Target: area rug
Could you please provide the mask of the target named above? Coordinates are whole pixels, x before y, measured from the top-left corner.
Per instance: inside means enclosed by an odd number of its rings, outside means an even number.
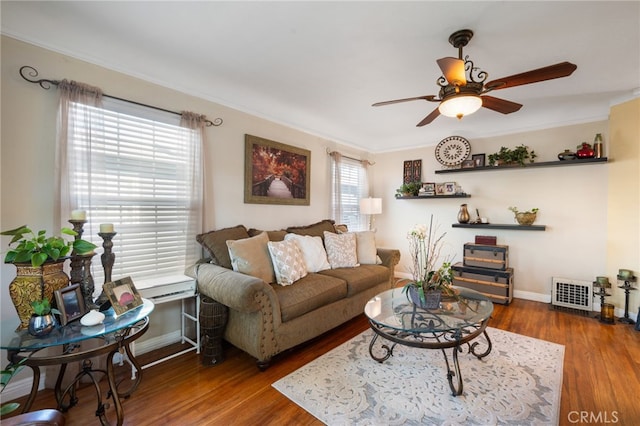
[[[463,395],[452,397],[446,375],[446,365],[441,351],[415,348],[397,345],[391,357],[383,363],[374,362],[369,353],[369,344],[374,332],[368,330],[274,383],[273,387],[327,425],[490,425],[494,424],[539,425],[558,424],[564,353],[564,346],[488,327],[487,332],[493,344],[492,352],[480,361],[466,351],[458,356],[464,385]],[[482,335],[477,341],[485,340]]]

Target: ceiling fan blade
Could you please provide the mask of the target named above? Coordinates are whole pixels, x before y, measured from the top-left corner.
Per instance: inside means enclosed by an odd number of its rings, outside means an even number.
[[[465,62],[460,59],[452,57],[447,57],[436,60],[446,79],[449,83],[455,86],[462,86],[466,85]]]
[[[429,124],[436,118],[440,115],[440,112],[438,108],[437,108],[425,117],[422,121],[417,124],[417,127],[421,127],[425,125]]]
[[[577,69],[576,65],[569,62],[563,62],[557,64],[506,77],[494,80],[491,81],[485,84],[485,88],[491,90],[496,90],[544,81],[559,78],[566,77],[572,74]]]
[[[427,95],[423,96],[408,98],[393,100],[380,102],[372,104],[372,106],[382,106],[387,105],[404,102],[418,100],[434,101],[435,97],[434,95]]]
[[[519,110],[523,106],[517,103],[494,97],[485,95],[481,97],[482,101],[482,106],[489,109],[499,112],[503,114],[507,114],[515,112]]]

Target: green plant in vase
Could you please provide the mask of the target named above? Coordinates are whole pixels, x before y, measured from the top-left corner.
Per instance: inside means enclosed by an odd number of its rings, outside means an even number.
[[[422,185],[421,182],[416,181],[412,182],[403,183],[396,191],[398,196],[417,196]]]
[[[528,147],[524,145],[520,145],[512,150],[503,146],[497,153],[488,155],[489,165],[493,166],[498,165],[518,164],[524,167],[526,160],[529,160],[529,163],[533,163],[537,155],[534,150],[529,151]]]

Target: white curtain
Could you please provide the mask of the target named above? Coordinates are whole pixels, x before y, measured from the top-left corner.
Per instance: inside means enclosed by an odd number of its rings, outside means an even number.
[[[332,188],[330,212],[331,218],[337,223],[342,223],[342,205],[341,198],[342,194],[341,187],[341,169],[342,155],[338,152],[334,151],[329,154],[331,161],[331,188]]]
[[[186,261],[188,265],[194,263],[200,258],[201,249],[195,238],[198,233],[202,232],[204,208],[203,197],[204,166],[203,155],[203,149],[205,138],[206,116],[184,111],[181,115],[180,125],[192,131],[188,132],[190,150],[187,154],[189,157],[189,161],[193,166],[191,169],[191,190],[190,205],[187,229],[188,235],[192,236],[191,243],[187,245],[188,249]]]
[[[77,183],[70,179],[70,167],[80,167],[83,175],[89,175],[91,164],[90,158],[92,139],[92,133],[102,121],[95,113],[96,109],[102,106],[102,92],[99,88],[72,81],[62,80],[58,85],[59,99],[55,170],[55,194],[54,203],[56,203],[54,214],[55,223],[58,223],[60,227],[70,227],[68,219],[72,210],[79,204],[77,198],[80,192],[77,188]],[[75,150],[69,143],[69,138],[73,134],[85,149]]]

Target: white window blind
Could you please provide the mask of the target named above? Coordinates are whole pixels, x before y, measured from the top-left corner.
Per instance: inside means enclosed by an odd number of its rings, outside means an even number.
[[[366,169],[360,161],[344,157],[337,163],[333,162],[333,167],[340,167],[340,173],[337,174],[335,168],[332,172],[334,179],[339,175],[339,181],[340,193],[339,197],[331,197],[341,204],[340,210],[333,209],[341,212],[341,217],[335,217],[336,223],[346,224],[349,230],[357,231],[367,229],[366,218],[360,214],[359,207],[359,199],[368,197],[368,186],[366,173]]]
[[[109,99],[101,109],[73,103],[70,113],[77,113],[85,107],[91,110],[90,141],[85,136],[87,131],[70,132],[69,142],[72,146],[69,161],[77,166],[71,168],[70,189],[77,202],[77,209],[86,210],[89,222],[85,225],[84,237],[101,247],[103,241],[98,235],[100,223],[113,223],[117,234],[113,241],[113,252],[116,258],[112,273],[113,279],[129,276],[136,279],[182,274],[187,264],[196,260],[191,255],[197,229],[189,229],[192,204],[193,178],[194,156],[189,151],[200,148],[192,146],[192,130],[179,126],[179,116]],[[93,274],[97,289],[102,284],[104,275],[100,255],[93,258]]]

